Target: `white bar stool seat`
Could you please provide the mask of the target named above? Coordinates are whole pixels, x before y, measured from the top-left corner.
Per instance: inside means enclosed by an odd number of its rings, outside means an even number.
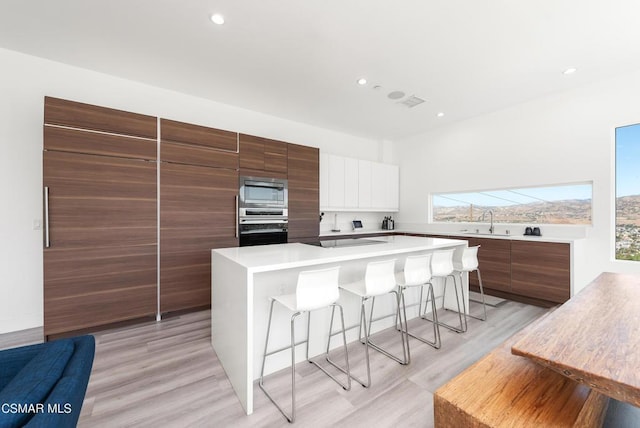
[[[432,275],[430,266],[431,262],[432,254],[423,254],[425,255],[409,256],[405,259],[404,271],[396,273],[396,283],[402,296],[407,288],[420,287],[419,307],[418,314],[422,314],[423,293],[426,285],[427,287],[427,299],[425,305],[425,313],[430,300],[434,318],[433,327],[433,341],[416,335],[407,331],[405,333],[412,337],[437,349],[439,349],[441,345],[439,326],[437,316],[437,311],[433,285],[431,281]]]
[[[265,346],[260,377],[259,386],[278,409],[290,423],[294,422],[296,406],[295,397],[295,346],[306,342],[306,359],[317,367],[345,390],[350,390],[351,383],[343,311],[342,307],[336,302],[339,298],[338,278],[339,272],[339,266],[326,269],[300,272],[297,279],[296,293],[271,297],[271,301]],[[331,322],[329,329],[329,338],[325,358],[333,364],[328,357],[334,316],[336,306],[340,309],[342,328],[343,345],[345,357],[345,368],[336,366],[347,375],[347,383],[342,383],[314,361],[309,360],[309,335],[311,319],[311,311],[332,306]],[[288,415],[269,393],[264,384],[264,374],[266,357],[291,349],[291,415]],[[279,350],[268,351],[268,347],[274,306],[275,301],[293,313],[290,325],[290,345]],[[303,313],[308,313],[307,328],[307,339],[295,344],[295,319]]]
[[[405,365],[410,362],[408,338],[406,324],[406,310],[403,295],[396,290],[395,267],[396,259],[383,261],[371,262],[367,263],[364,280],[339,285],[341,289],[353,294],[361,299],[360,321],[359,325],[361,342],[365,345],[365,360],[367,372],[367,382],[363,382],[354,376],[350,376],[364,387],[369,387],[371,383],[369,348],[372,348],[399,363]],[[396,320],[400,316],[400,324],[405,323],[404,328],[401,328],[401,339],[403,350],[403,357],[399,358],[372,342],[370,338],[371,328],[373,317],[375,298],[390,293],[394,294],[396,301]],[[365,302],[371,298],[371,309],[368,323],[367,324]],[[403,310],[400,315],[400,305],[401,301]],[[361,335],[364,327],[364,341]]]
[[[459,275],[461,283],[463,273],[470,273],[475,271],[477,275],[481,297],[483,310],[483,316],[475,316],[470,314],[470,309],[467,316],[483,321],[487,320],[487,314],[486,310],[485,297],[483,289],[483,285],[479,268],[478,253],[480,245],[477,246],[464,248],[464,250],[456,256],[454,256],[453,264],[456,272]]]

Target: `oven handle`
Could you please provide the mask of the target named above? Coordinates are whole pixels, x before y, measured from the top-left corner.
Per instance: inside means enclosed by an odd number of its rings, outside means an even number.
[[[241,233],[242,235],[246,235],[267,234],[271,234],[275,233],[282,234],[286,234],[287,232],[286,230],[282,229],[260,229],[262,230],[242,231]]]
[[[280,220],[270,219],[261,220],[255,219],[243,219],[239,221],[243,224],[287,224],[289,220],[285,219],[278,219]]]

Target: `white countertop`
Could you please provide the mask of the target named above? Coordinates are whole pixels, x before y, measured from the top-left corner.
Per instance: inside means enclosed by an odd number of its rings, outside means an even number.
[[[394,230],[372,229],[367,229],[358,231],[348,230],[337,232],[320,232],[320,238],[334,237],[337,239],[349,235],[365,236],[373,234],[387,233],[391,234],[396,233],[406,233],[427,234],[447,236],[465,238],[463,239],[476,238],[499,239],[540,242],[565,243],[572,243],[581,238],[555,237],[543,235],[544,236],[528,236],[517,234],[512,234],[508,235],[502,234],[479,234],[468,232],[426,231],[418,231],[411,229],[400,228]]]
[[[433,235],[443,235],[464,238],[477,238],[500,239],[511,240],[528,241],[541,242],[564,243],[571,243],[578,239],[583,239],[581,238],[563,238],[544,236],[532,236],[509,234],[511,235],[493,234],[482,234],[459,232],[434,232]],[[414,233],[416,232],[404,231],[399,231],[402,233]],[[419,232],[422,233],[431,233],[429,232]]]
[[[451,247],[460,245],[467,246],[466,242],[461,240],[402,236],[388,236],[369,238],[381,242],[378,244],[348,247],[325,248],[300,243],[267,245],[263,246],[225,248],[212,250],[212,252],[221,255],[246,268],[250,272],[263,272],[353,260],[368,258],[388,256],[405,253]]]

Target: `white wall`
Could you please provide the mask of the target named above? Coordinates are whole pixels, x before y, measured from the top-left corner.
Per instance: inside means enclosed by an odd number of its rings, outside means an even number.
[[[493,113],[484,115],[398,142],[397,150],[400,162],[401,180],[399,227],[407,225],[425,225],[429,192],[477,190],[506,187],[540,185],[587,181],[593,181],[593,226],[586,229],[585,254],[576,263],[576,290],[580,289],[602,271],[631,272],[640,273],[640,263],[613,261],[614,222],[614,127],[640,122],[640,73],[634,73],[532,101]]]
[[[3,119],[0,129],[0,144],[2,148],[0,159],[0,198],[2,205],[0,212],[0,333],[41,326],[43,322],[43,282],[42,231],[33,229],[33,221],[42,219],[42,145],[43,99],[46,95],[134,112],[267,137],[315,147],[331,153],[377,161],[393,154],[389,143],[360,138],[190,96],[6,50],[0,49],[0,62],[2,69],[0,80],[0,115]]]

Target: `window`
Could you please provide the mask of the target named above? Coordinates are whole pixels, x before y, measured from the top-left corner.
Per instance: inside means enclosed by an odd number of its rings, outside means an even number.
[[[640,171],[638,167],[640,160],[640,123],[615,129],[616,152],[616,259],[640,261]]]
[[[474,192],[441,193],[432,195],[432,221],[437,222],[487,222],[489,217],[483,218],[490,209],[493,213],[494,222],[501,223],[554,224],[591,224],[591,213],[592,183],[579,183],[553,186],[506,189],[491,190]]]

